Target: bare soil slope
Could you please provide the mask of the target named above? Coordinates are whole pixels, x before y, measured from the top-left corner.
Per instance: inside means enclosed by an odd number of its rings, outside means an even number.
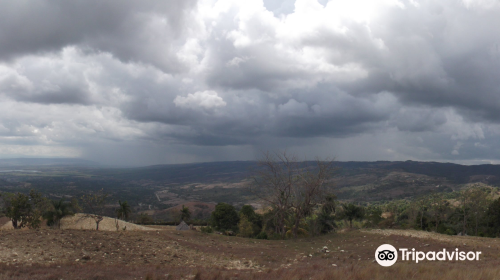
[[[148,277],[152,279],[335,279],[426,279],[500,279],[500,243],[494,239],[461,237],[457,243],[453,236],[448,240],[409,236],[380,231],[363,232],[355,231],[297,240],[274,241],[250,239],[189,231],[178,232],[168,227],[150,231],[113,231],[78,230],[0,231],[0,279],[141,279]],[[397,262],[394,266],[387,268],[379,266],[374,260],[375,248],[386,243],[399,247],[415,248],[419,250],[456,250],[482,250],[482,260],[474,262]],[[324,246],[328,246],[329,252],[320,251]]]
[[[91,230],[96,230],[96,225],[95,221],[91,218],[82,213],[78,213],[73,216],[64,217],[61,221],[61,229],[70,229]],[[116,223],[118,223],[119,230],[127,230],[132,231],[141,230],[154,230],[148,227],[138,225],[120,220],[115,220],[114,218],[104,217],[104,219],[100,222],[99,226],[99,230],[106,231],[117,231]],[[0,230],[13,230],[12,222],[8,218],[2,217],[4,218],[0,218]],[[42,222],[42,229],[46,229],[45,222]]]
[[[95,220],[81,213],[79,213],[72,216],[65,217],[61,221],[61,229],[73,229],[96,230],[96,225]],[[99,224],[99,230],[106,231],[117,231],[116,224],[117,222],[119,230],[127,230],[131,231],[140,230],[153,230],[147,227],[138,225],[120,220],[117,220],[113,218],[105,217]]]

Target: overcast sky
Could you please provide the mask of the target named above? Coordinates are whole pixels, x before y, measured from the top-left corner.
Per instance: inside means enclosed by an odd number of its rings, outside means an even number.
[[[287,149],[305,158],[334,156],[339,160],[413,160],[479,163],[500,162],[500,1],[494,0],[403,0],[399,1],[351,0],[163,0],[153,1],[55,0],[23,1],[0,0],[0,157],[79,157],[104,163],[138,165],[228,160],[255,160],[261,151]]]

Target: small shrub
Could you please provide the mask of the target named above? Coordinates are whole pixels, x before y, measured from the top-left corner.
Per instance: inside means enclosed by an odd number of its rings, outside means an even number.
[[[239,236],[244,237],[252,237],[254,232],[253,225],[245,215],[241,214],[240,217],[240,221],[238,225],[239,231]]]
[[[447,230],[446,228],[445,234],[450,235],[454,235],[457,233],[455,231],[449,228]]]
[[[378,224],[379,227],[383,229],[388,228],[392,228],[394,225],[394,219],[393,217],[389,217],[389,218],[381,220]]]
[[[267,233],[265,232],[260,232],[256,237],[256,239],[268,239]]]
[[[207,226],[203,227],[204,226],[200,227],[201,232],[206,233],[213,233],[213,228],[211,226]]]
[[[279,240],[283,239],[281,235],[275,232],[272,233],[268,235],[267,236],[269,240]]]

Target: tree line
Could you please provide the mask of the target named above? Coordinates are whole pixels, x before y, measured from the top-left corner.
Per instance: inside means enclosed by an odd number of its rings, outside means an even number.
[[[435,232],[452,235],[467,235],[491,237],[500,237],[500,201],[498,188],[480,184],[474,184],[465,187],[461,190],[448,193],[433,193],[409,200],[398,200],[382,203],[375,205],[367,205],[365,208],[370,218],[366,222],[366,226],[388,228],[408,228]],[[380,217],[383,213],[387,214],[385,219]]]
[[[46,225],[60,229],[60,223],[63,218],[68,216],[72,216],[83,211],[80,204],[83,203],[85,210],[85,216],[94,220],[96,224],[96,230],[99,230],[99,224],[104,218],[106,210],[106,203],[108,195],[102,190],[84,195],[79,199],[74,197],[68,201],[63,198],[56,200],[51,200],[43,197],[41,193],[33,189],[28,194],[20,193],[2,193],[0,196],[4,203],[4,209],[0,212],[11,220],[14,229],[28,228],[33,229],[37,229],[41,227],[42,221],[46,221]],[[132,212],[132,209],[127,201],[118,201],[118,208],[115,209],[116,218],[119,219],[127,220]]]
[[[286,238],[302,236],[312,236],[335,231],[341,221],[348,227],[381,228],[418,229],[452,235],[469,235],[491,237],[500,237],[500,193],[498,188],[479,184],[465,186],[460,190],[447,193],[434,193],[414,198],[359,205],[352,203],[340,203],[334,194],[331,179],[336,170],[332,161],[301,162],[284,152],[285,153],[266,153],[253,175],[254,183],[252,187],[256,196],[266,203],[264,210],[257,214],[250,205],[246,205],[238,212],[233,206],[222,203],[218,204],[211,218],[211,228],[205,228],[206,231],[216,230],[225,231],[230,230],[246,237],[271,238]]]

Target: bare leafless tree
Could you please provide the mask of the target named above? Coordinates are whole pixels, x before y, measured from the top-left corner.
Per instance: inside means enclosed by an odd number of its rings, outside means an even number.
[[[323,201],[328,193],[328,187],[335,168],[333,165],[333,160],[322,161],[318,159],[312,162],[302,161],[298,161],[297,157],[289,154],[286,152],[266,152],[258,163],[258,167],[253,174],[254,183],[252,189],[254,193],[271,207],[275,222],[275,229],[277,233],[284,237],[286,233],[285,221],[289,217],[293,218],[292,232],[294,237],[297,237],[300,221],[305,217],[311,213],[314,207]]]
[[[105,205],[108,194],[101,190],[95,193],[90,193],[85,195],[81,198],[85,205],[87,209],[90,213],[85,214],[84,217],[88,217],[94,219],[96,226],[96,230],[99,230],[99,223],[104,219],[104,215]]]

